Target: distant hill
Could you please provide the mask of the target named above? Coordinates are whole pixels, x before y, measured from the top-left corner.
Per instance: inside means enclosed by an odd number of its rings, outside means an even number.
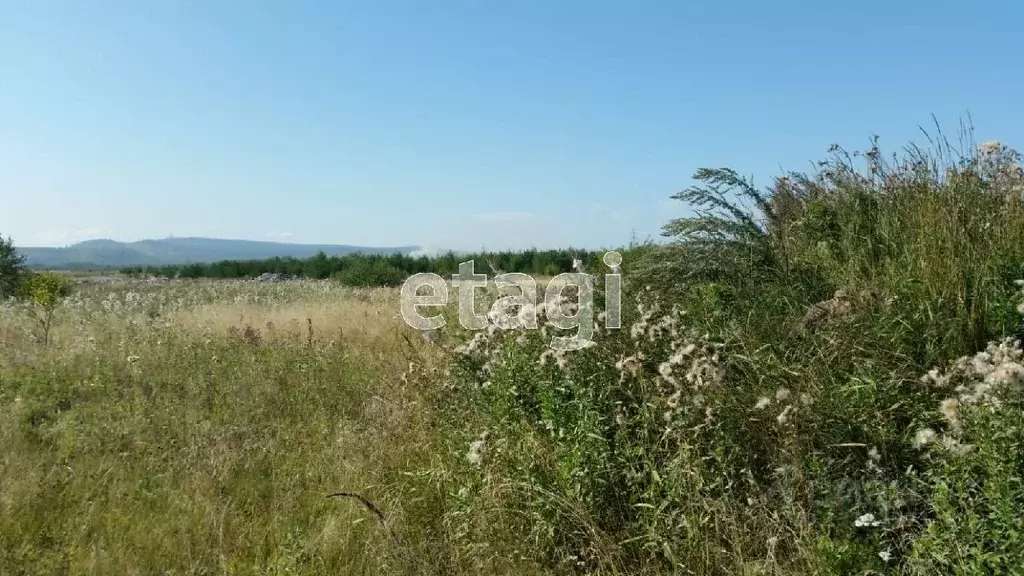
[[[367,254],[411,253],[417,250],[419,246],[383,247],[367,247],[343,245],[318,245],[201,238],[170,238],[158,240],[144,240],[128,243],[109,240],[91,240],[60,248],[34,247],[16,248],[19,252],[25,255],[29,267],[54,269],[115,268],[130,266],[207,263],[229,260],[247,260],[280,257],[309,258],[322,251],[328,255],[342,255],[357,252]]]

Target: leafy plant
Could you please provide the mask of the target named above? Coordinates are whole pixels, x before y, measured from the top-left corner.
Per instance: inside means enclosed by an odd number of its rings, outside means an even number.
[[[26,271],[25,266],[25,257],[17,252],[12,239],[0,236],[0,301],[9,296],[16,295],[21,281]]]
[[[51,272],[33,272],[23,278],[21,288],[22,294],[27,304],[28,312],[38,325],[41,333],[40,339],[44,346],[50,345],[50,334],[56,312],[62,301],[70,293],[71,283],[65,276]]]

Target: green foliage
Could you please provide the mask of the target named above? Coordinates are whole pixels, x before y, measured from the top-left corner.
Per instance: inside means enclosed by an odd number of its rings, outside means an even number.
[[[17,295],[21,280],[25,273],[25,257],[17,252],[14,246],[12,238],[5,238],[0,235],[0,301],[10,296]]]
[[[70,293],[71,285],[70,281],[63,275],[51,272],[30,272],[24,277],[21,287],[22,296],[35,306],[44,309],[53,309]]]
[[[452,252],[432,257],[397,254],[351,254],[343,256],[328,256],[322,252],[308,259],[280,258],[247,261],[231,260],[208,264],[192,264],[183,266],[127,267],[120,271],[129,276],[151,275],[170,278],[253,278],[265,273],[273,273],[302,278],[323,279],[333,277],[353,286],[391,286],[400,284],[410,275],[423,272],[432,272],[446,277],[458,273],[460,263],[473,260],[477,273],[494,274],[491,265],[504,272],[518,272],[544,276],[552,276],[572,270],[573,256],[578,255],[587,267],[596,266],[603,253],[592,251],[578,251],[570,248],[565,250],[485,252],[459,255]]]
[[[543,321],[541,330],[457,333],[448,308],[449,327],[427,343],[402,332],[392,300],[375,309],[362,305],[395,290],[359,290],[320,281],[269,286],[249,283],[172,283],[94,299],[39,297],[28,309],[69,313],[67,349],[18,347],[17,308],[0,323],[0,433],[8,455],[0,475],[9,504],[0,518],[0,569],[27,566],[38,572],[101,572],[619,574],[1019,574],[1024,563],[1024,360],[1020,279],[1024,278],[1024,182],[1016,154],[996,144],[961,159],[941,142],[929,153],[913,148],[889,161],[874,146],[861,156],[834,149],[815,175],[789,174],[760,191],[729,169],[701,170],[697,185],[675,196],[697,208],[697,215],[668,223],[669,245],[635,244],[626,252],[622,330],[597,327],[594,345],[571,353],[547,346],[556,329]],[[454,273],[464,258],[451,254],[433,258],[392,256],[234,262],[173,268],[170,275],[240,277],[272,272],[365,285],[392,284],[414,272]],[[477,270],[567,271],[572,252],[476,254]],[[388,526],[323,496],[341,490],[364,490],[384,512]],[[341,302],[324,294],[344,294],[351,309],[324,325]],[[589,269],[602,272],[596,253],[585,255]],[[605,306],[600,280],[596,309]]]
[[[22,297],[26,300],[28,313],[36,320],[41,333],[40,340],[45,345],[50,344],[50,333],[56,312],[63,299],[70,293],[71,284],[67,277],[60,274],[49,272],[29,272],[22,280],[20,288]]]
[[[360,264],[335,273],[334,278],[347,285],[358,287],[391,286],[397,286],[402,284],[409,275],[402,270],[387,264],[374,263],[376,264]]]
[[[1024,278],[1024,178],[1002,146],[994,168],[991,151],[957,158],[943,141],[930,153],[911,147],[904,156],[885,161],[877,147],[852,156],[835,147],[816,175],[788,174],[760,192],[730,169],[700,170],[697,185],[675,196],[697,211],[664,227],[673,243],[645,248],[639,269],[627,270],[624,329],[600,334],[594,347],[561,356],[546,350],[546,335],[495,332],[459,350],[457,400],[443,399],[452,436],[462,435],[462,451],[474,464],[462,463],[458,481],[469,490],[452,515],[467,541],[487,541],[504,553],[498,534],[509,533],[531,542],[535,560],[559,573],[877,573],[942,574],[1012,573],[1024,564],[1024,438],[1021,431],[1024,352],[1011,343],[994,348],[988,342],[1021,334],[1020,294],[1013,281]],[[966,384],[921,375],[944,366],[980,371]],[[865,174],[853,168],[855,157],[868,161]],[[959,401],[960,417],[949,415]]]

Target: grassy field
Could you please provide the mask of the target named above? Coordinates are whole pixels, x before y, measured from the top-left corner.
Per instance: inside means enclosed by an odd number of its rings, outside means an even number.
[[[50,348],[36,344],[30,319],[9,308],[0,321],[0,433],[4,447],[0,481],[0,573],[195,574],[391,573],[417,569],[358,500],[325,498],[338,491],[361,492],[386,511],[390,531],[422,540],[423,559],[442,552],[426,544],[437,535],[407,531],[406,514],[436,514],[440,493],[422,490],[430,483],[410,483],[408,475],[430,469],[430,412],[401,379],[410,357],[420,358],[430,350],[415,350],[402,337],[395,290],[350,290],[330,283],[246,284],[182,282],[159,286],[124,284],[83,287],[65,304]]]
[[[48,346],[25,303],[8,301],[0,312],[0,574],[1024,574],[1024,325],[1024,175],[1016,152],[991,142],[962,155],[946,144],[888,159],[875,147],[857,156],[835,149],[816,175],[790,174],[759,191],[728,169],[701,170],[695,186],[677,195],[698,213],[666,225],[672,243],[626,250],[622,329],[603,328],[607,286],[598,280],[593,344],[571,353],[550,349],[552,306],[537,306],[541,329],[463,331],[450,326],[432,343],[400,321],[397,290],[351,289],[330,281],[272,283],[200,281],[83,283],[59,305]]]

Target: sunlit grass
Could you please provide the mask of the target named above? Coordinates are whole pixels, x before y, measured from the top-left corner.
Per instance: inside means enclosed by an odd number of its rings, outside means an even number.
[[[402,336],[395,291],[341,289],[329,284],[298,283],[274,287],[209,283],[150,287],[131,285],[85,289],[63,310],[52,347],[42,347],[31,337],[31,324],[11,308],[0,321],[3,338],[0,348],[0,435],[4,447],[0,483],[0,565],[2,573],[278,573],[394,573],[417,568],[368,511],[356,502],[325,498],[330,493],[349,490],[366,496],[387,512],[390,530],[408,541],[422,528],[404,521],[409,511],[436,510],[437,495],[411,488],[405,476],[424,467],[430,457],[429,413],[400,379],[410,356],[422,360],[430,350],[417,350]],[[429,559],[430,535],[415,537]]]

